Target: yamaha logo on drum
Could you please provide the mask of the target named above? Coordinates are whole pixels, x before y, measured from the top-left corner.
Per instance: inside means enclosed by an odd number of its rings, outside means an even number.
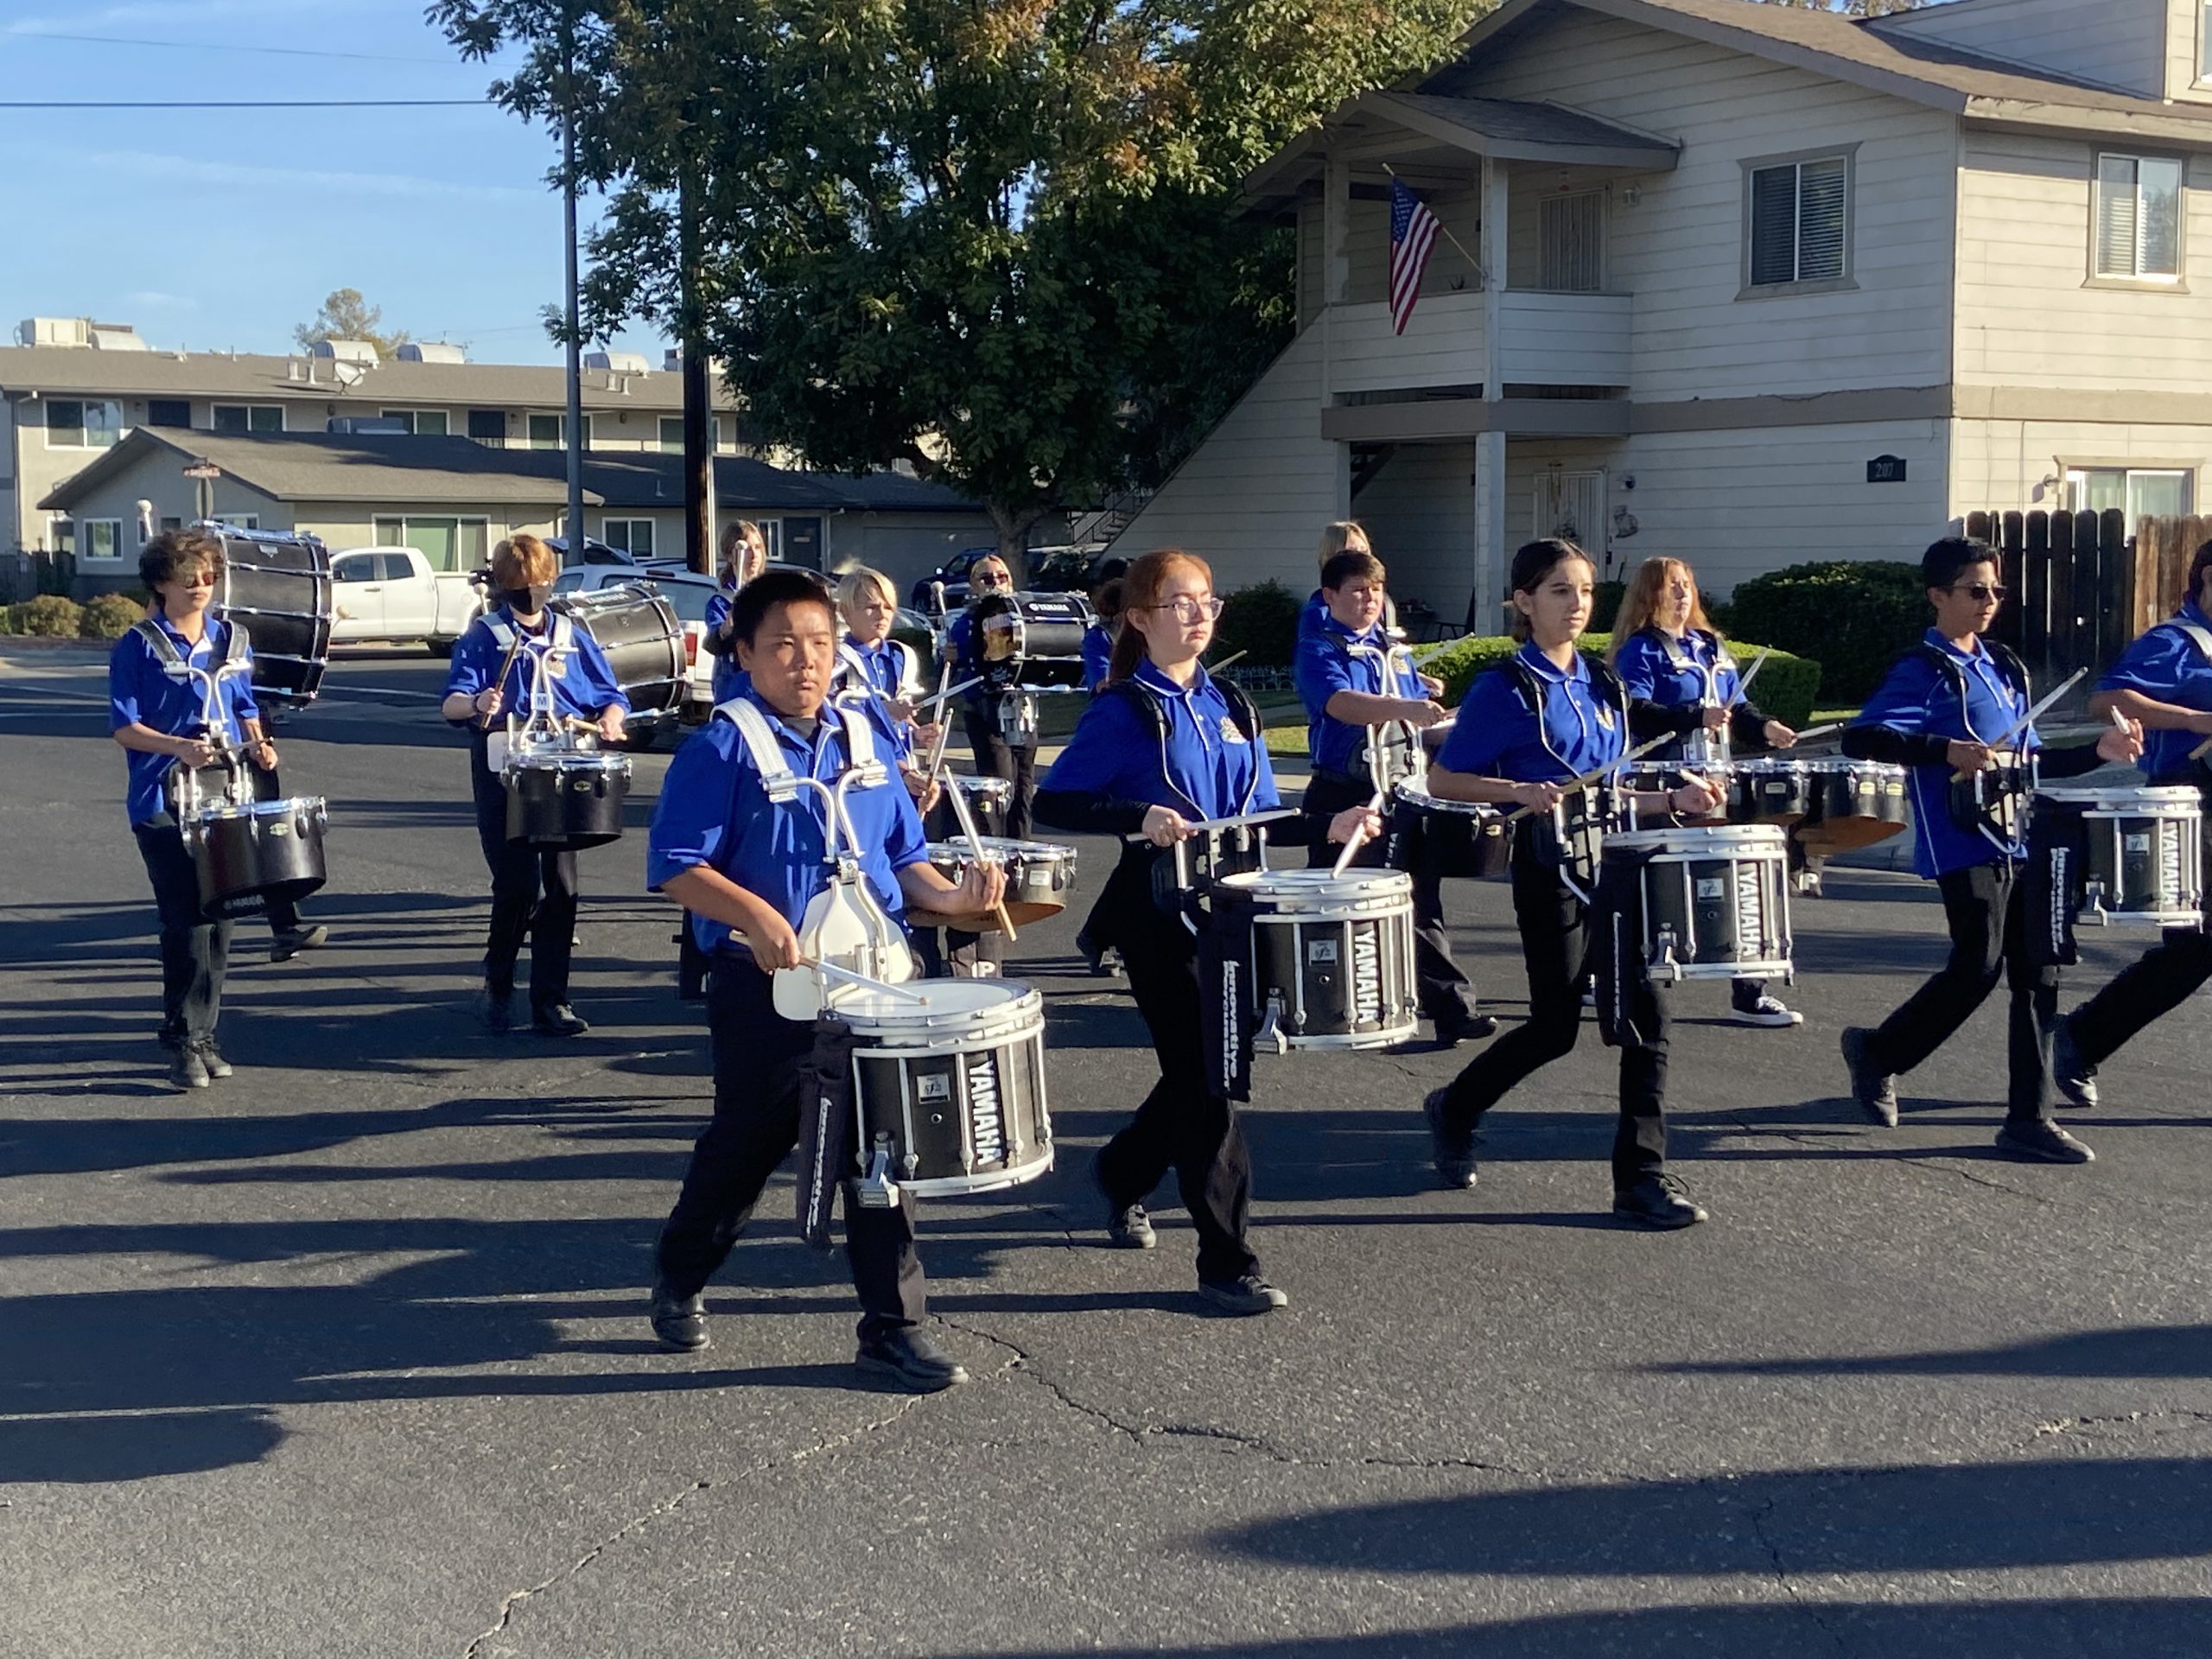
[[[1740,960],[1764,954],[1764,907],[1757,867],[1735,869],[1737,880],[1737,956]]]
[[[976,1161],[982,1164],[1003,1164],[1007,1157],[1006,1133],[995,1057],[988,1053],[971,1056],[966,1063],[971,1144]]]
[[[1353,942],[1353,1002],[1357,1018],[1363,1022],[1380,1023],[1382,1017],[1380,931],[1369,925],[1355,929]]]

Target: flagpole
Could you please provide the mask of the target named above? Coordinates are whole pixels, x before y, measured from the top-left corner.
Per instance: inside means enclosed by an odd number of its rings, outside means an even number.
[[[1480,276],[1484,285],[1488,285],[1490,277],[1481,261],[1468,251],[1451,232],[1440,216],[1436,216],[1436,223],[1439,232],[1467,262],[1470,266]],[[1381,162],[1382,169],[1395,181],[1402,181],[1387,162]]]

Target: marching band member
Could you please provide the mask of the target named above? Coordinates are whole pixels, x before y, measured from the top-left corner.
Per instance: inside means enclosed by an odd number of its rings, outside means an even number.
[[[1624,597],[1608,657],[1630,701],[1632,739],[1642,741],[1671,730],[1678,740],[1654,752],[1654,758],[1707,765],[1721,757],[1694,741],[1697,734],[1726,731],[1746,750],[1792,747],[1797,740],[1794,730],[1742,699],[1740,671],[1705,613],[1691,568],[1681,560],[1657,556],[1643,561]],[[1767,992],[1765,980],[1748,977],[1732,982],[1731,1019],[1748,1026],[1791,1027],[1802,1023],[1802,1015]]]
[[[734,661],[731,626],[732,602],[735,591],[764,570],[768,562],[765,537],[758,524],[742,519],[726,526],[720,539],[720,585],[704,607],[705,644],[715,659],[710,690],[717,706],[742,690]]]
[[[531,940],[530,998],[533,1027],[547,1035],[575,1036],[590,1028],[569,1004],[569,976],[578,897],[576,854],[506,838],[507,795],[500,765],[505,734],[490,729],[507,712],[526,713],[538,677],[549,677],[555,718],[594,721],[602,741],[620,741],[628,706],[601,646],[588,632],[545,608],[558,564],[550,548],[525,532],[498,543],[492,560],[493,607],[477,620],[454,648],[442,712],[450,722],[471,726],[471,782],[480,844],[492,879],[492,912],[478,1012],[493,1032],[509,1030],[515,963],[525,933]]]
[[[1150,1249],[1157,1240],[1141,1203],[1172,1166],[1197,1234],[1200,1294],[1228,1313],[1257,1315],[1287,1305],[1287,1296],[1265,1281],[1248,1239],[1250,1156],[1234,1105],[1209,1089],[1194,938],[1179,914],[1165,912],[1154,900],[1154,866],[1161,851],[1192,836],[1192,823],[1274,808],[1280,801],[1255,715],[1241,690],[1210,677],[1199,663],[1221,608],[1205,562],[1172,548],[1141,555],[1124,575],[1124,610],[1108,683],[1090,703],[1037,798],[1039,818],[1065,830],[1145,837],[1125,847],[1095,918],[1102,944],[1118,948],[1160,1065],[1160,1077],[1129,1123],[1102,1150],[1096,1167],[1115,1245]],[[1361,805],[1339,812],[1330,827],[1334,840],[1380,832],[1380,819]]]
[[[2021,1159],[2056,1163],[2091,1162],[2092,1150],[2052,1121],[2052,1040],[2056,1020],[2057,968],[2036,964],[2027,953],[2018,868],[2027,849],[1967,812],[1953,817],[1953,780],[2006,764],[1995,745],[2013,746],[2023,760],[2039,753],[2034,726],[2020,727],[2033,702],[2026,669],[2008,648],[1984,639],[2005,594],[1993,549],[1977,539],[1948,537],[1927,548],[1921,568],[1936,620],[1922,644],[1902,656],[1843,737],[1843,752],[1851,757],[1909,766],[1916,869],[1940,887],[1951,944],[1948,963],[1877,1028],[1846,1027],[1840,1040],[1855,1099],[1871,1119],[1890,1128],[1897,1122],[1894,1077],[1919,1065],[1961,1026],[2004,976],[2010,986],[2007,1116],[1995,1140],[2001,1151]],[[2140,752],[2139,731],[2105,731],[2094,747],[2040,753],[2040,772],[2047,779],[2082,775],[2104,760],[2130,761]],[[1999,785],[1999,792],[2018,798],[2025,785]]]
[[[2197,549],[2189,572],[2186,597],[2174,617],[2145,631],[2101,678],[2088,709],[2099,718],[2118,712],[2149,732],[2139,765],[2152,785],[2196,787],[2212,814],[2212,769],[2190,753],[2212,734],[2212,541]],[[2096,1103],[2095,1067],[2212,978],[2212,935],[2199,926],[2164,929],[2159,943],[2060,1024],[2054,1042],[2054,1073],[2058,1089],[2079,1106]]]
[[[1092,593],[1093,619],[1086,627],[1082,644],[1084,690],[1095,693],[1107,677],[1122,607],[1122,577],[1118,575],[1103,581]]]
[[[213,766],[226,751],[243,750],[251,764],[271,772],[278,763],[275,747],[264,732],[250,681],[251,647],[243,630],[209,617],[207,609],[226,560],[221,539],[198,528],[164,531],[149,541],[140,558],[140,577],[154,597],[153,613],[125,632],[111,650],[109,669],[111,735],[128,754],[125,809],[154,893],[160,929],[163,1016],[158,1038],[173,1053],[169,1081],[179,1090],[199,1089],[233,1073],[215,1045],[232,924],[202,914],[197,872],[168,791],[175,769]],[[213,675],[217,730],[207,726],[207,689],[201,678],[172,679],[165,670],[173,662]]]
[[[692,1351],[708,1344],[702,1292],[747,1224],[765,1184],[799,1138],[802,1065],[816,1040],[813,1026],[776,1013],[770,973],[805,961],[797,931],[810,900],[825,888],[825,804],[812,790],[775,803],[734,709],[728,704],[672,760],[654,814],[648,842],[647,883],[683,906],[711,963],[708,1000],[715,1093],[714,1120],[698,1140],[681,1192],[659,1236],[650,1322],[667,1346]],[[829,598],[809,574],[782,570],[757,578],[736,596],[731,633],[749,686],[741,698],[761,712],[784,762],[797,775],[832,781],[855,761],[853,721],[887,736],[874,709],[836,710],[825,703],[837,661],[837,628]],[[855,1203],[849,1187],[844,1208],[846,1250],[861,1305],[858,1368],[913,1391],[934,1391],[965,1380],[967,1373],[925,1333],[925,1277],[914,1241],[912,1195],[884,1210]],[[1001,872],[978,866],[957,887],[931,866],[913,800],[902,787],[852,787],[846,797],[863,876],[876,904],[895,922],[910,899],[944,913],[981,914],[1004,893]]]
[[[977,775],[1006,779],[1014,785],[1003,817],[1003,834],[1013,840],[1027,840],[1031,833],[1036,787],[1034,771],[1036,747],[1033,723],[1025,741],[1009,734],[1007,716],[1016,698],[1032,702],[1021,691],[974,685],[964,694],[963,721]],[[944,647],[953,658],[955,682],[965,682],[982,675],[987,658],[975,601],[995,596],[1012,598],[1015,587],[1009,566],[995,553],[977,560],[969,572],[971,601],[947,626]]]
[[[1575,647],[1591,613],[1595,572],[1588,556],[1570,541],[1547,539],[1523,545],[1514,556],[1510,572],[1515,634],[1525,643],[1508,663],[1477,677],[1429,772],[1428,791],[1440,798],[1531,809],[1516,826],[1511,871],[1513,901],[1529,985],[1529,1019],[1499,1039],[1424,1103],[1438,1173],[1447,1188],[1473,1187],[1478,1178],[1471,1139],[1480,1116],[1540,1067],[1570,1052],[1581,1028],[1582,991],[1594,944],[1592,907],[1568,885],[1548,816],[1567,798],[1560,785],[1618,760],[1628,748],[1626,699],[1611,671]],[[1708,1217],[1666,1167],[1665,1089],[1669,1050],[1665,998],[1653,995],[1647,1019],[1620,1036],[1618,1117],[1611,1158],[1615,1215],[1655,1230],[1688,1227]],[[1694,780],[1671,791],[1630,797],[1643,810],[1705,814],[1718,803],[1713,791]]]
[[[933,747],[939,734],[937,723],[917,721],[924,696],[917,653],[906,643],[890,639],[899,607],[888,575],[872,569],[859,566],[842,575],[836,588],[836,607],[845,631],[839,647],[839,659],[850,690],[878,702],[894,741],[898,768],[919,810],[926,812],[936,798],[924,771],[914,764],[915,748]]]
[[[1383,774],[1391,763],[1370,758],[1384,742],[1376,728],[1399,722],[1419,732],[1440,723],[1446,715],[1406,657],[1397,655],[1382,622],[1387,601],[1385,567],[1371,553],[1350,550],[1332,556],[1320,571],[1325,612],[1321,624],[1297,641],[1294,680],[1308,714],[1311,780],[1303,798],[1310,867],[1325,868],[1335,863],[1327,833],[1338,811],[1370,801],[1379,784],[1397,781]],[[1421,1012],[1433,1020],[1438,1042],[1450,1047],[1464,1038],[1488,1036],[1496,1021],[1477,1013],[1471,983],[1452,957],[1442,922],[1441,881],[1416,834],[1413,871],[1415,970]],[[1375,842],[1363,848],[1357,863],[1379,863],[1385,847]],[[1420,753],[1404,756],[1400,769],[1408,770]]]

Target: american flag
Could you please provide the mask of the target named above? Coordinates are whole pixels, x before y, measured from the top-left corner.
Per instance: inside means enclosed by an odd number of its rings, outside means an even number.
[[[1417,302],[1421,279],[1440,226],[1437,219],[1402,182],[1394,177],[1391,185],[1391,250],[1389,276],[1394,334],[1402,334]]]

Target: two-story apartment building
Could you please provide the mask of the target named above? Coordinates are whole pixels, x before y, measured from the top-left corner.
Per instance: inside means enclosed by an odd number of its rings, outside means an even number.
[[[499,448],[560,449],[565,445],[565,372],[560,367],[469,363],[456,346],[402,346],[400,356],[379,360],[372,346],[340,341],[332,354],[267,355],[153,350],[130,328],[73,319],[31,318],[18,327],[18,345],[0,348],[0,548],[49,549],[73,544],[73,524],[38,505],[57,486],[140,427],[227,435],[327,432],[333,420],[393,422],[417,435],[463,438]],[[586,446],[595,451],[682,454],[682,376],[673,365],[654,372],[635,355],[594,353],[582,378]],[[727,391],[716,385],[718,454],[741,454],[736,416]]]
[[[1533,535],[1573,534],[1619,573],[1649,554],[1687,556],[1717,593],[1759,571],[1809,558],[1911,556],[1952,518],[1987,507],[2120,505],[2133,513],[2200,510],[2212,466],[2212,6],[2197,0],[1956,0],[1874,22],[1742,0],[1505,0],[1436,71],[1348,103],[1246,181],[1248,211],[1297,225],[1300,330],[1287,348],[1123,533],[1120,551],[1178,543],[1213,559],[1224,589],[1271,577],[1308,583],[1319,526],[1350,515],[1366,522],[1402,594],[1426,600],[1446,619],[1495,626],[1510,550]],[[1385,295],[1391,175],[1417,192],[1444,226],[1409,323],[1396,334]]]

